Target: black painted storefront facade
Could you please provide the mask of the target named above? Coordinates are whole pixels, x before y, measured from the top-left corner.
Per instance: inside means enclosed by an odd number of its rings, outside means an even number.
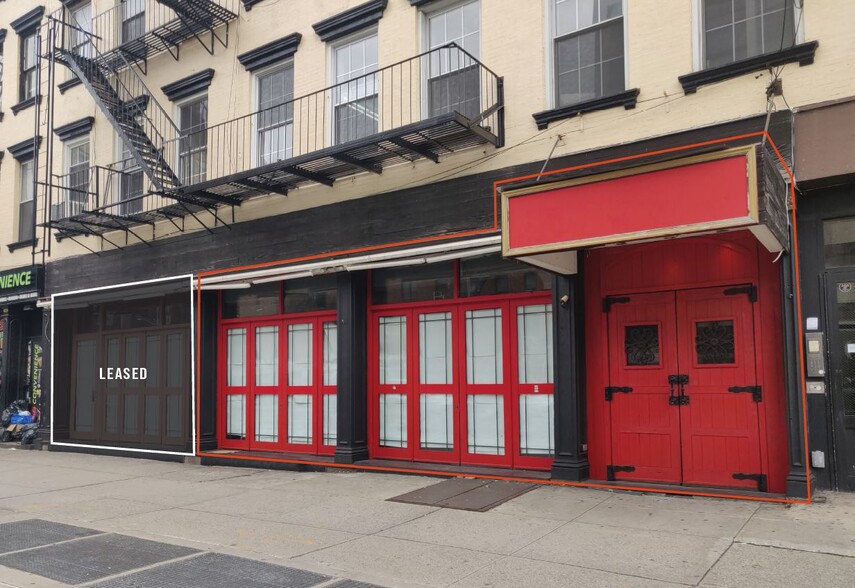
[[[357,248],[374,247],[428,237],[448,236],[451,241],[457,233],[481,230],[488,235],[493,223],[493,181],[541,171],[543,160],[375,196],[367,197],[214,229],[213,233],[199,232],[102,253],[94,262],[82,264],[79,257],[47,264],[47,293],[52,293],[197,272],[323,254]],[[580,480],[588,479],[583,368],[581,274],[554,277],[553,292],[555,379],[555,458],[552,474],[555,479]],[[368,324],[367,271],[342,273],[338,276],[338,341],[342,359],[338,364],[338,441],[334,460],[345,464],[360,461],[368,457],[367,402],[367,360],[365,353]],[[562,168],[763,131],[765,126],[787,160],[791,152],[791,113],[777,113],[768,121],[762,116],[555,159],[548,163],[547,169]],[[803,452],[798,363],[792,347],[787,355],[790,468],[788,495],[804,496],[806,476]],[[216,448],[217,374],[213,369],[200,372],[199,448],[204,451]],[[217,365],[219,304],[216,291],[202,291],[199,317],[199,354],[204,365]],[[756,138],[725,141],[714,146],[697,146],[681,154],[685,156],[755,142]],[[782,285],[792,288],[792,258],[784,253],[782,266]],[[783,294],[792,333],[795,329],[792,290]],[[631,166],[631,161],[598,167],[597,174]],[[675,157],[666,153],[648,158],[653,162]],[[560,303],[566,293],[570,303]]]
[[[43,291],[44,268],[40,266],[26,266],[0,271],[0,406],[5,407],[14,400],[27,399],[43,409],[47,378],[45,372],[47,364],[45,355],[48,351],[44,333],[43,311],[36,304]]]

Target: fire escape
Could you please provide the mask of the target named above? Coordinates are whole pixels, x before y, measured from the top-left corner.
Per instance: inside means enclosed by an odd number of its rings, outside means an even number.
[[[292,189],[311,184],[333,185],[338,179],[361,173],[381,174],[386,166],[426,159],[439,163],[440,156],[477,145],[503,146],[503,79],[461,48],[452,43],[301,97],[286,96],[272,107],[182,133],[142,79],[151,57],[168,51],[177,61],[183,41],[195,39],[213,54],[215,41],[227,45],[229,22],[237,17],[236,0],[125,0],[112,10],[94,17],[90,28],[74,21],[65,8],[48,19],[41,44],[47,85],[41,112],[48,130],[45,135],[43,178],[39,183],[45,205],[42,226],[55,232],[57,239],[71,238],[89,249],[78,237],[95,234],[117,247],[122,246],[105,235],[120,230],[145,242],[155,237],[155,224],[166,220],[183,232],[185,218],[192,217],[209,232],[201,212],[211,213],[215,224],[227,225],[220,209],[235,206],[253,196],[271,193],[285,195]],[[82,82],[124,145],[122,160],[109,166],[92,165],[83,178],[53,173],[52,150],[56,65],[65,66]]]

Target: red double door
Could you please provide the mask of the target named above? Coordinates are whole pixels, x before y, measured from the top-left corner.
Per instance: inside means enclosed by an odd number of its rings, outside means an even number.
[[[631,480],[692,485],[766,489],[761,456],[759,406],[763,395],[757,377],[752,286],[738,286],[625,295],[607,298],[609,334],[609,386],[605,392],[610,413],[611,457],[607,472],[612,480]]]

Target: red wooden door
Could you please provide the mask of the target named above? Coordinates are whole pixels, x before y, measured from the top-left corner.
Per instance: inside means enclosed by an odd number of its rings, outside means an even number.
[[[674,291],[658,293],[638,294],[607,299],[611,303],[608,315],[609,333],[609,387],[605,391],[610,417],[613,479],[678,483],[682,482],[680,443],[680,406],[671,402],[672,388],[669,384],[669,376],[678,374],[675,301]]]
[[[743,487],[757,490],[760,486],[757,476],[762,473],[760,449],[758,404],[763,398],[752,390],[758,383],[757,379],[753,306],[747,294],[738,288],[706,288],[677,292],[677,314],[680,373],[689,378],[684,388],[688,403],[680,407],[682,435],[683,483],[694,485]]]

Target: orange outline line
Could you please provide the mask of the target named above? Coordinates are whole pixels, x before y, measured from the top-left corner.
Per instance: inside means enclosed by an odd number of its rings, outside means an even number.
[[[810,479],[809,448],[807,429],[807,405],[803,350],[803,333],[796,220],[795,182],[792,172],[766,130],[625,156],[538,173],[497,180],[493,182],[493,226],[489,227],[378,245],[222,269],[199,272],[197,276],[197,406],[197,427],[196,452],[198,457],[304,465],[320,467],[382,472],[525,482],[546,485],[636,491],[649,493],[670,494],[789,504],[810,504],[812,499]],[[457,238],[494,232],[498,229],[499,186],[514,182],[621,162],[630,161],[743,139],[763,136],[770,144],[790,178],[790,192],[793,228],[793,241],[792,246],[800,355],[802,411],[806,474],[808,495],[806,499],[796,499],[750,496],[699,491],[665,489],[592,483],[503,476],[350,464],[340,464],[308,460],[247,456],[201,452],[200,425],[201,395],[201,358],[199,353],[201,345],[201,278],[205,276],[220,275],[305,261],[379,250],[390,249],[395,247]]]

